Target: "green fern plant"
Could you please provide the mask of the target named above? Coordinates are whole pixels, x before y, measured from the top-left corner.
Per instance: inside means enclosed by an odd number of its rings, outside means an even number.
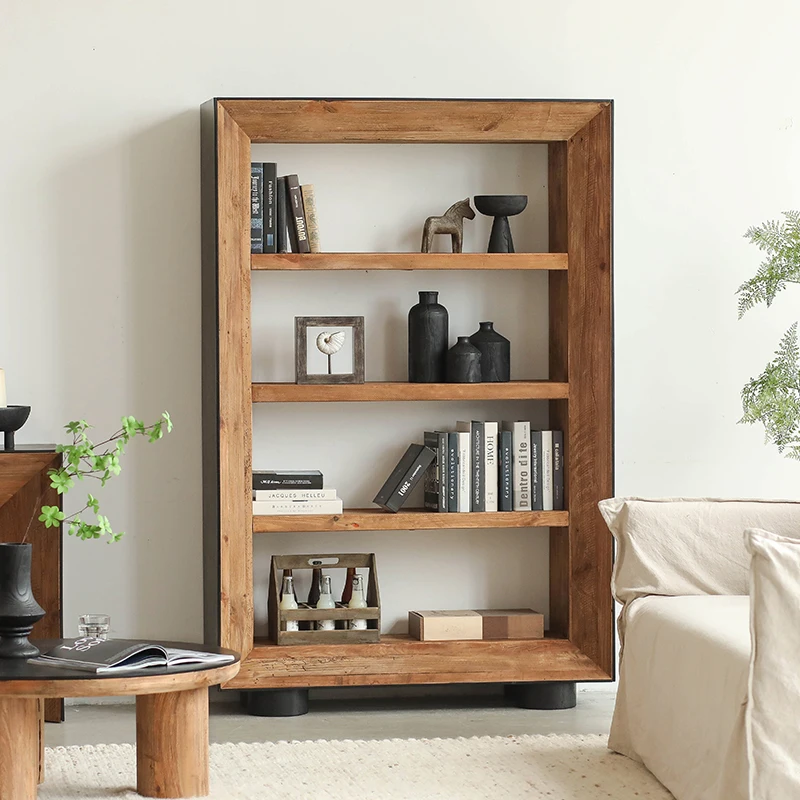
[[[800,461],[800,346],[798,342],[798,324],[794,323],[783,336],[773,358],[760,375],[750,380],[743,388],[741,394],[744,413],[739,423],[763,425],[767,441],[775,444],[780,452]],[[768,221],[760,226],[751,227],[744,236],[767,255],[755,276],[738,287],[740,319],[748,310],[761,303],[771,306],[777,295],[791,284],[800,284],[800,211],[786,211],[783,220]]]

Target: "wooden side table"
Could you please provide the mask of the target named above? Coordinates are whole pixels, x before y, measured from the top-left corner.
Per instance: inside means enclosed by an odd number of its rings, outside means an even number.
[[[237,661],[221,667],[205,668],[193,666],[170,668],[154,668],[112,677],[30,664],[25,661],[0,660],[0,799],[33,800],[37,797],[37,784],[43,782],[43,698],[109,696],[136,696],[137,790],[144,797],[166,798],[205,797],[209,791],[208,687],[230,681],[239,671],[239,655],[228,650],[178,643],[162,643],[168,646],[233,654]],[[58,639],[35,642],[44,651],[58,644]]]

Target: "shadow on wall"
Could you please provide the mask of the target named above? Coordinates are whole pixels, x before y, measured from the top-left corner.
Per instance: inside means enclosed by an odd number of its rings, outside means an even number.
[[[58,341],[66,414],[85,417],[101,432],[116,430],[120,415],[129,412],[150,423],[166,408],[175,420],[175,432],[153,446],[139,440],[128,449],[122,475],[102,490],[103,510],[126,535],[118,546],[68,541],[65,551],[65,618],[69,634],[71,617],[98,607],[111,614],[113,635],[202,640],[201,442],[200,437],[200,276],[199,113],[193,109],[106,146],[98,145],[55,177],[59,202],[57,247],[60,330],[70,332]],[[68,502],[75,504],[88,488],[80,486]]]

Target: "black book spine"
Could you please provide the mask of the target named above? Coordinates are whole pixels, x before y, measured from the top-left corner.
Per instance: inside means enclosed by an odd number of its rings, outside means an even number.
[[[394,491],[383,506],[387,510],[397,512],[408,499],[412,490],[422,479],[425,473],[436,458],[436,452],[427,447],[421,446],[415,453],[415,457],[411,465]]]
[[[276,253],[276,235],[277,223],[276,219],[277,201],[276,191],[277,171],[277,164],[273,162],[264,162],[263,167],[263,193],[264,215],[263,240],[263,253]]]
[[[553,509],[561,511],[565,509],[564,498],[564,450],[563,431],[552,431],[553,441]]]
[[[374,503],[385,508],[386,503],[398,486],[404,476],[414,461],[423,445],[411,444],[392,471],[387,479],[373,500]]]
[[[485,435],[485,426],[483,422],[473,421],[471,425],[472,478],[472,495],[471,510],[477,512],[485,511]]]
[[[297,241],[297,253],[310,253],[310,246],[307,233],[307,226],[303,204],[302,193],[297,174],[287,175],[287,189],[292,217],[291,225],[294,229]]]
[[[277,177],[276,200],[276,251],[279,253],[285,253],[290,252],[289,247],[289,240],[287,226],[287,206],[286,183],[285,177]]]
[[[318,490],[323,488],[323,475],[319,473],[308,474],[278,473],[265,473],[253,472],[253,490],[290,489],[307,489]]]
[[[437,466],[439,482],[439,512],[447,512],[448,508],[448,492],[447,488],[448,480],[448,433],[437,432],[438,439],[437,462]]]
[[[458,438],[455,432],[446,433],[447,443],[447,511],[453,513],[457,512],[458,500]]]
[[[426,472],[424,478],[424,508],[434,511],[439,511],[439,493],[440,483],[438,447],[438,433],[429,431],[424,433],[424,445],[433,450],[436,454],[436,458]]]
[[[532,430],[530,434],[530,485],[531,503],[530,507],[532,511],[543,510],[543,477],[542,454],[542,432]]]
[[[252,162],[251,168],[251,253],[263,253],[264,211],[264,165],[259,162]]]
[[[511,431],[505,430],[500,432],[500,443],[499,452],[500,456],[499,467],[499,486],[498,509],[504,512],[513,510],[513,435]]]

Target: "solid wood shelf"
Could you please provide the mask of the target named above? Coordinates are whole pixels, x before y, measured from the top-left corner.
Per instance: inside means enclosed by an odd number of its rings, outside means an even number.
[[[604,671],[567,639],[552,637],[536,640],[516,640],[423,642],[401,635],[382,635],[380,643],[360,644],[281,646],[258,640],[235,678],[225,688],[257,689],[261,688],[360,685],[388,685],[536,681],[587,681],[608,679]]]
[[[567,399],[569,395],[569,384],[560,382],[548,381],[512,381],[474,384],[431,384],[400,382],[370,382],[362,384],[334,385],[312,385],[288,383],[253,383],[252,388],[252,401],[256,403],[263,402],[313,402],[428,401],[509,400],[544,400]]]
[[[287,270],[300,271],[327,270],[568,270],[568,258],[566,253],[525,253],[503,254],[469,253],[342,253],[335,252],[308,254],[252,254],[251,259],[251,270]]]
[[[570,515],[565,511],[493,512],[447,513],[432,512],[424,509],[412,509],[393,513],[377,508],[346,510],[341,514],[289,515],[257,515],[253,517],[253,532],[258,533],[372,531],[505,528],[556,527],[568,527]]]

